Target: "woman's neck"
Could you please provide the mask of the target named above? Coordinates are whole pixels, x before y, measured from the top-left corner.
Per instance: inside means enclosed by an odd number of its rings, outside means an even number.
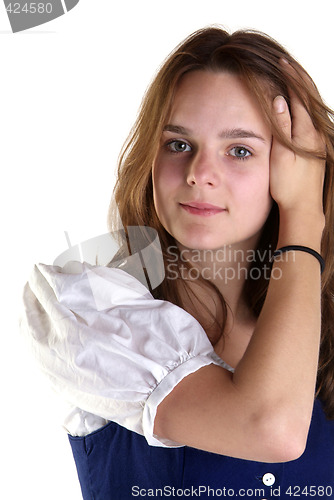
[[[180,282],[179,291],[182,302],[182,306],[200,322],[212,343],[217,354],[232,367],[236,367],[247,347],[255,327],[256,318],[244,299],[244,286],[255,258],[255,250],[246,244],[242,247],[229,246],[215,251],[203,250],[191,250],[180,246],[181,266],[180,273],[184,281]],[[223,297],[226,304],[225,310],[221,299],[215,290],[210,284],[213,284]],[[199,277],[205,278],[204,283]]]
[[[181,265],[179,269],[179,273],[199,299],[199,302],[207,305],[211,304],[210,310],[214,311],[217,302],[214,298],[214,292],[210,287],[204,286],[198,278],[203,278],[213,284],[223,296],[228,307],[229,313],[233,319],[243,322],[245,318],[249,317],[249,309],[246,305],[243,294],[244,286],[250,274],[256,272],[251,266],[255,259],[258,236],[237,245],[228,245],[222,248],[213,250],[198,250],[186,248],[178,244],[181,260]]]

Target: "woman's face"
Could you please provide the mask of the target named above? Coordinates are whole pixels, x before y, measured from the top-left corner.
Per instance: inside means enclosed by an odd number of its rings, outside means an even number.
[[[269,164],[272,134],[270,128],[264,120],[256,102],[238,76],[225,72],[194,71],[185,75],[178,86],[169,119],[164,129],[153,169],[154,204],[159,220],[167,231],[184,247],[195,249],[217,249],[226,245],[245,244],[249,247],[254,247],[272,206],[272,201],[269,191]]]

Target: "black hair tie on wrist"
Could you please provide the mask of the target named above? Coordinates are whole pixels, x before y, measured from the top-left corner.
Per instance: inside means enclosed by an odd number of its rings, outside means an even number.
[[[271,261],[272,261],[278,256],[284,253],[292,250],[301,251],[305,252],[310,254],[316,258],[320,264],[321,269],[321,273],[323,273],[325,265],[324,259],[322,257],[319,253],[312,249],[308,247],[299,245],[288,245],[290,246],[285,246],[281,248],[274,251]]]

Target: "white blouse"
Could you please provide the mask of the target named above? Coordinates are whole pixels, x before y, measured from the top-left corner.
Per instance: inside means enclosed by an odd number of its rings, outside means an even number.
[[[153,435],[154,421],[158,405],[184,377],[213,362],[229,370],[233,370],[216,355],[201,325],[189,314],[181,308],[166,301],[154,299],[145,286],[132,276],[120,269],[92,265],[85,263],[71,262],[62,267],[37,264],[24,290],[24,312],[21,319],[21,329],[27,339],[42,370],[50,380],[54,388],[67,402],[70,408],[63,424],[71,435],[81,436],[86,435],[112,421],[145,436],[149,445],[174,447],[179,444]]]

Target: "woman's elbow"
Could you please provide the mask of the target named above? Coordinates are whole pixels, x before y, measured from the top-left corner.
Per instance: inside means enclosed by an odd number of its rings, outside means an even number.
[[[291,416],[277,416],[269,417],[261,422],[260,438],[262,442],[262,449],[265,450],[266,461],[271,462],[287,462],[295,460],[301,457],[305,450],[306,446],[310,422],[306,419],[297,419]]]

